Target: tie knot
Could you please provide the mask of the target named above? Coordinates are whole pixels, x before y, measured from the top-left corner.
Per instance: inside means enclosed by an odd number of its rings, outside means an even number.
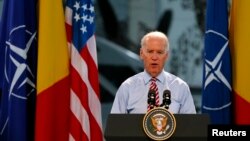
[[[151,79],[152,82],[156,82],[157,78],[153,77]]]

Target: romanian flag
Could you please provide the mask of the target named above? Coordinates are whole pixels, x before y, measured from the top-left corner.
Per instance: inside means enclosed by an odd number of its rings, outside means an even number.
[[[37,51],[37,20],[36,7],[37,3],[36,0],[6,0],[2,2],[4,2],[0,28],[0,141],[34,141],[34,123],[35,109],[36,87]]]
[[[207,0],[206,23],[205,39],[204,56],[203,80],[202,95],[202,113],[208,113],[211,120],[211,124],[231,124],[231,111],[232,103],[231,105],[232,91],[231,84],[232,80],[231,75],[231,58],[230,49],[228,45],[229,44],[228,33],[228,11],[227,0]]]
[[[250,63],[249,59],[250,47],[250,15],[249,17],[250,9],[250,1],[248,0],[232,0],[231,10],[230,31],[230,46],[232,51],[233,73],[233,82],[234,102],[234,111],[235,123],[238,124],[250,124],[250,86],[249,88],[250,80]]]
[[[69,86],[69,61],[68,48],[66,38],[66,31],[65,29],[63,1],[61,0],[39,0],[39,17],[38,40],[38,57],[37,80],[37,93],[36,116],[35,141],[67,141],[69,136],[68,129],[69,101],[70,97],[69,96],[70,91]]]

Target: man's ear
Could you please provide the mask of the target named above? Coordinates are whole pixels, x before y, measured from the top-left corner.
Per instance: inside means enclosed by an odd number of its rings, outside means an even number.
[[[169,52],[167,52],[166,55],[166,60],[168,60],[169,56]]]
[[[141,47],[140,50],[140,59],[143,60],[143,51]]]

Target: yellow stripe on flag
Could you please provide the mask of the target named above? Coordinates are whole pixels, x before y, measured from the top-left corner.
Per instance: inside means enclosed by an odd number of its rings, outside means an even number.
[[[56,82],[60,80],[69,74],[68,63],[64,63],[69,61],[68,51],[67,47],[66,34],[64,20],[63,8],[61,0],[41,0],[39,8],[39,25],[38,38],[39,36],[38,45],[38,61],[37,92],[38,94],[42,91],[51,86]]]
[[[233,73],[233,88],[237,93],[239,95],[248,102],[250,103],[250,93],[249,95],[250,87],[249,88],[250,81],[250,60],[249,62],[250,52],[250,15],[249,17],[250,9],[250,1],[248,0],[233,0],[232,2],[230,30],[230,46],[232,50]]]

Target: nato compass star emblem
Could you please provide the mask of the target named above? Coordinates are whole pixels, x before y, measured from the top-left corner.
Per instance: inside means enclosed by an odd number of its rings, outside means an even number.
[[[7,41],[6,42],[6,52],[8,48],[10,53],[4,53],[9,55],[4,57],[6,57],[5,61],[6,60],[10,60],[11,64],[12,62],[16,68],[13,73],[9,73],[7,69],[8,67],[5,66],[5,78],[10,85],[9,92],[9,99],[12,95],[13,96],[20,99],[27,99],[27,96],[32,93],[35,89],[35,77],[30,67],[25,60],[29,57],[27,55],[31,47],[33,41],[36,40],[36,32],[32,33],[27,30],[25,25],[21,25],[12,29],[9,36],[12,38]],[[25,34],[28,34],[28,38],[30,35],[30,37],[26,44],[24,50],[21,46],[15,45],[15,38],[17,39],[19,38],[14,36],[17,35],[24,35],[24,34],[19,32],[25,32]],[[18,89],[25,85],[27,84],[32,87],[28,93],[27,91],[27,95],[19,95],[18,93]],[[29,74],[27,76],[26,69]],[[6,66],[7,62],[5,62]],[[22,76],[25,75],[25,77]]]
[[[206,34],[213,34],[210,36],[214,36],[218,38],[218,39],[222,39],[224,41],[221,48],[213,59],[209,60],[208,60],[206,56],[205,63],[205,76],[204,89],[206,89],[208,85],[209,85],[215,81],[219,83],[224,85],[230,91],[232,90],[231,86],[229,82],[225,76],[222,71],[222,67],[223,63],[225,63],[222,57],[225,53],[225,52],[228,47],[228,38],[226,37],[222,34],[216,31],[212,30],[208,30],[207,29]],[[231,103],[230,101],[219,107],[214,107],[214,108],[205,106],[202,108],[210,110],[215,110],[222,109],[231,105]]]
[[[215,58],[211,61],[207,59],[204,61],[206,62],[205,65],[206,78],[207,78],[205,81],[205,87],[214,80],[220,82],[224,83],[228,88],[229,89],[231,90],[231,87],[229,83],[221,71],[222,59],[221,59],[224,52],[228,45],[228,39],[223,35],[217,32],[210,30],[209,30],[205,33],[210,33],[215,34],[220,37],[225,39],[226,40],[227,40]]]

